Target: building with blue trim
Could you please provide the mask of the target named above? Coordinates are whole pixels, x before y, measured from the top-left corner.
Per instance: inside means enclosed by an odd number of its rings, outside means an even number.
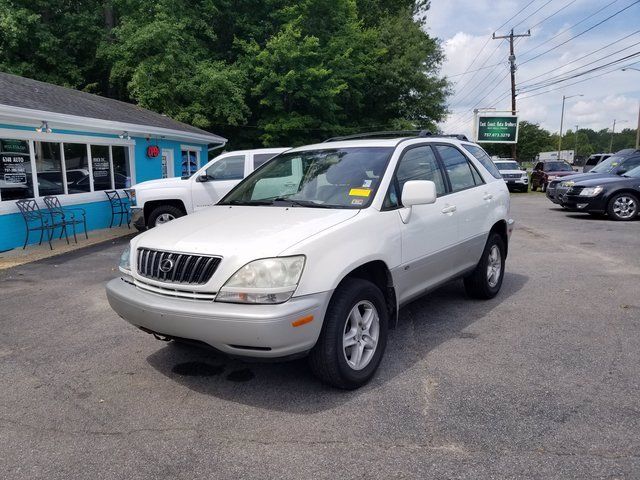
[[[207,162],[209,149],[224,146],[226,139],[134,105],[79,91],[0,72],[0,252],[22,246],[25,238],[25,224],[15,202],[20,199],[35,198],[44,207],[38,199],[47,195],[57,195],[63,205],[79,206],[87,210],[88,231],[108,227],[111,219],[111,209],[104,191],[116,189],[120,191],[142,181],[170,177],[189,176]]]

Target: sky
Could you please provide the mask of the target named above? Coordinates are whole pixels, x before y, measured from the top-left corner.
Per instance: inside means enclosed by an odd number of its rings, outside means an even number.
[[[506,36],[513,27],[516,35],[531,30],[531,36],[516,40],[516,85],[519,91],[517,105],[520,119],[535,123],[552,132],[559,132],[563,96],[584,95],[566,99],[563,131],[576,128],[611,129],[616,119],[616,131],[637,126],[640,97],[640,71],[621,71],[624,66],[640,69],[640,0],[432,0],[426,26],[431,35],[440,39],[446,58],[442,71],[452,83],[454,93],[449,98],[449,116],[440,126],[444,132],[471,134],[474,108],[495,108],[499,110],[510,110],[511,102],[508,60],[509,52],[508,40],[491,40],[492,33]],[[634,57],[548,87],[545,82],[555,81],[599,67],[637,53]],[[630,7],[607,20],[625,7]]]

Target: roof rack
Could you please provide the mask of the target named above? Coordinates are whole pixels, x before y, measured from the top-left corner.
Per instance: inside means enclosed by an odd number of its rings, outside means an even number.
[[[408,137],[424,138],[429,137],[436,137],[455,138],[464,141],[469,141],[465,135],[461,134],[434,134],[427,130],[399,130],[397,131],[384,131],[368,132],[344,136],[334,137],[325,140],[324,143],[339,141],[374,138],[385,138]]]

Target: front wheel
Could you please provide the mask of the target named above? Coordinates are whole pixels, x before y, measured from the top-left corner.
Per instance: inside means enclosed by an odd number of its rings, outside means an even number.
[[[613,196],[609,202],[607,210],[608,215],[613,219],[619,221],[627,221],[631,220],[637,216],[639,211],[639,205],[638,198],[631,193],[623,192]]]
[[[309,360],[310,366],[315,375],[325,382],[335,387],[346,389],[356,389],[369,381],[379,366],[387,343],[388,317],[385,299],[381,291],[371,282],[355,278],[347,278],[334,293],[327,310],[319,340],[310,353]]]
[[[501,287],[504,275],[505,257],[505,245],[501,236],[495,233],[491,233],[487,242],[481,258],[473,272],[464,279],[465,290],[470,297],[481,299],[489,299],[495,297],[499,291]]]
[[[183,211],[176,207],[171,205],[162,205],[153,209],[150,213],[148,223],[150,229],[155,227],[169,222],[184,215]]]

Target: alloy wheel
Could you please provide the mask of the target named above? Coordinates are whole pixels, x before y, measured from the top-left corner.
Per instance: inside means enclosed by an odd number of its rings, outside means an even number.
[[[501,255],[500,250],[497,245],[493,245],[490,250],[489,255],[487,269],[487,281],[490,287],[493,288],[498,284],[500,278],[502,266],[501,261]]]
[[[378,313],[374,305],[368,301],[359,301],[351,310],[346,320],[344,329],[343,340],[343,353],[349,367],[355,370],[361,370],[369,364],[375,354],[378,343],[380,330],[380,322]]]
[[[613,209],[614,214],[620,218],[624,219],[628,219],[633,217],[636,215],[638,206],[635,199],[629,196],[623,195],[614,200]]]

